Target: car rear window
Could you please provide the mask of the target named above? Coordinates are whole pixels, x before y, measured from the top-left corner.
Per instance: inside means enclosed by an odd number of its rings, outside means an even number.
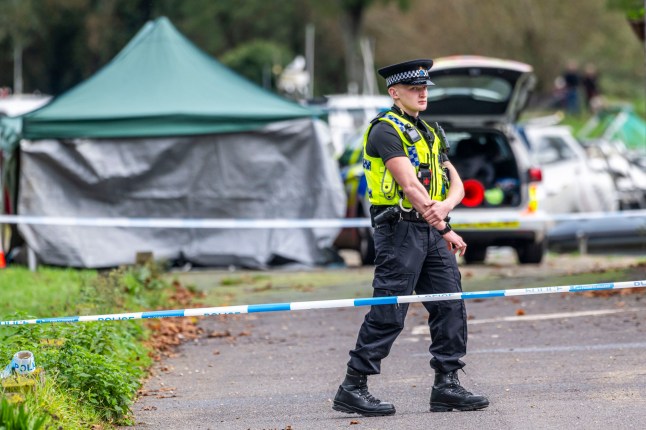
[[[452,96],[464,96],[472,98],[476,100],[494,102],[502,102],[508,100],[512,91],[512,87],[508,81],[496,77],[483,75],[479,76],[465,75],[459,76],[438,76],[433,78],[435,86],[429,87],[428,94],[428,101],[435,101],[440,100]]]
[[[428,99],[429,105],[427,109],[427,114],[453,114],[457,115],[492,114],[504,114],[513,92],[512,84],[507,80],[495,76],[464,73],[460,75],[439,75],[433,77],[434,86],[428,87]],[[471,69],[476,71],[479,69]]]

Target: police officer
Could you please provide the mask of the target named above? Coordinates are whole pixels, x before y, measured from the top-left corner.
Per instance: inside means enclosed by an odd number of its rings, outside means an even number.
[[[363,165],[367,181],[376,252],[373,297],[425,294],[461,292],[461,276],[457,266],[455,254],[464,255],[467,245],[450,226],[448,214],[463,199],[464,191],[461,179],[446,155],[447,144],[439,125],[431,126],[418,117],[427,107],[428,85],[433,85],[427,74],[433,63],[429,58],[390,65],[379,70],[379,74],[384,77],[394,106],[371,121],[364,135]],[[379,374],[381,361],[388,355],[394,341],[403,329],[408,304],[372,306],[360,329],[355,349],[351,350],[346,375],[336,394],[333,404],[334,410],[368,416],[391,415],[395,413],[395,405],[375,399],[367,389],[367,376]],[[466,311],[462,300],[425,302],[432,341],[429,350],[432,356],[430,366],[436,371],[430,402],[430,411],[475,410],[487,407],[489,402],[486,397],[472,394],[460,385],[457,373],[466,364],[460,360],[466,353],[467,331]]]

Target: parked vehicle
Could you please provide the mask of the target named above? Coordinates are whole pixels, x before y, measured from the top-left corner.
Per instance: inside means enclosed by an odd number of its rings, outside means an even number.
[[[604,160],[606,169],[612,177],[619,194],[619,205],[622,210],[646,208],[646,121],[634,112],[630,105],[616,105],[604,107],[588,120],[578,133],[578,137],[589,153]]]
[[[646,156],[634,151],[628,150],[619,140],[609,141],[603,138],[596,138],[582,141],[588,153],[600,159],[604,170],[610,175],[618,193],[618,202],[620,210],[641,209],[646,209]]]
[[[527,147],[514,126],[526,105],[535,83],[532,66],[520,62],[477,56],[456,56],[437,59],[429,74],[435,86],[429,88],[429,103],[426,111],[421,114],[424,120],[441,123],[451,144],[449,157],[465,183],[465,198],[451,216],[457,221],[463,216],[470,221],[453,224],[455,228],[469,245],[465,258],[465,263],[478,263],[485,260],[487,248],[491,246],[509,246],[515,249],[520,263],[541,263],[545,250],[545,241],[548,225],[537,217],[534,221],[531,216],[539,211],[537,190],[542,177],[542,171],[533,164]],[[478,222],[478,218],[494,221]]]
[[[339,166],[347,197],[346,218],[369,218],[369,211],[370,203],[367,198],[367,182],[365,177],[362,163],[363,159],[363,135],[359,134],[348,140],[345,150],[339,158]],[[364,227],[348,227],[342,229],[335,240],[334,246],[339,249],[352,249],[358,251],[363,265],[370,265],[374,263],[375,252],[371,226]]]
[[[543,179],[541,187],[543,195],[540,201],[541,208],[548,214],[555,214],[579,212],[602,212],[617,211],[619,207],[619,198],[613,178],[608,171],[604,160],[597,157],[590,157],[582,145],[573,134],[569,127],[561,125],[544,126],[527,124],[520,128],[521,134],[525,137],[535,162],[541,167]]]
[[[514,126],[535,84],[532,66],[520,62],[473,56],[458,56],[436,59],[429,75],[435,86],[429,87],[429,104],[427,110],[420,114],[425,121],[441,123],[450,142],[449,157],[465,183],[466,198],[451,214],[453,227],[465,239],[469,246],[464,258],[466,263],[479,263],[485,260],[487,248],[491,246],[512,246],[516,251],[520,263],[541,263],[544,254],[547,225],[541,217],[532,217],[539,212],[536,199],[538,184],[541,180],[541,170],[533,166],[528,148]],[[361,142],[359,138],[347,149],[345,179],[348,192],[348,217],[368,216],[365,186],[361,164]],[[370,228],[362,229],[345,229],[337,240],[337,247],[359,249],[364,264],[372,264],[375,258]]]
[[[321,99],[310,101],[306,104],[319,108],[327,113],[327,118],[330,129],[332,142],[336,156],[340,156],[345,151],[347,144],[351,142],[354,137],[358,132],[362,132],[366,125],[380,112],[387,109],[392,105],[392,101],[389,96],[381,95],[364,95],[337,94],[333,95],[328,95]]]

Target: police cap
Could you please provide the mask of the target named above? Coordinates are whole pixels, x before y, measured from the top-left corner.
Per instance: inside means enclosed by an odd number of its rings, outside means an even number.
[[[401,83],[409,85],[434,85],[429,78],[428,72],[433,64],[433,60],[429,59],[418,59],[387,66],[378,70],[379,74],[386,79],[387,87]]]

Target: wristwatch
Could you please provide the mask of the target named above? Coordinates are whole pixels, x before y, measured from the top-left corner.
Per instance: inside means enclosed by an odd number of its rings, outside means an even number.
[[[451,231],[452,231],[452,229],[449,223],[447,221],[445,229],[439,230],[438,231],[440,235],[444,235]]]

